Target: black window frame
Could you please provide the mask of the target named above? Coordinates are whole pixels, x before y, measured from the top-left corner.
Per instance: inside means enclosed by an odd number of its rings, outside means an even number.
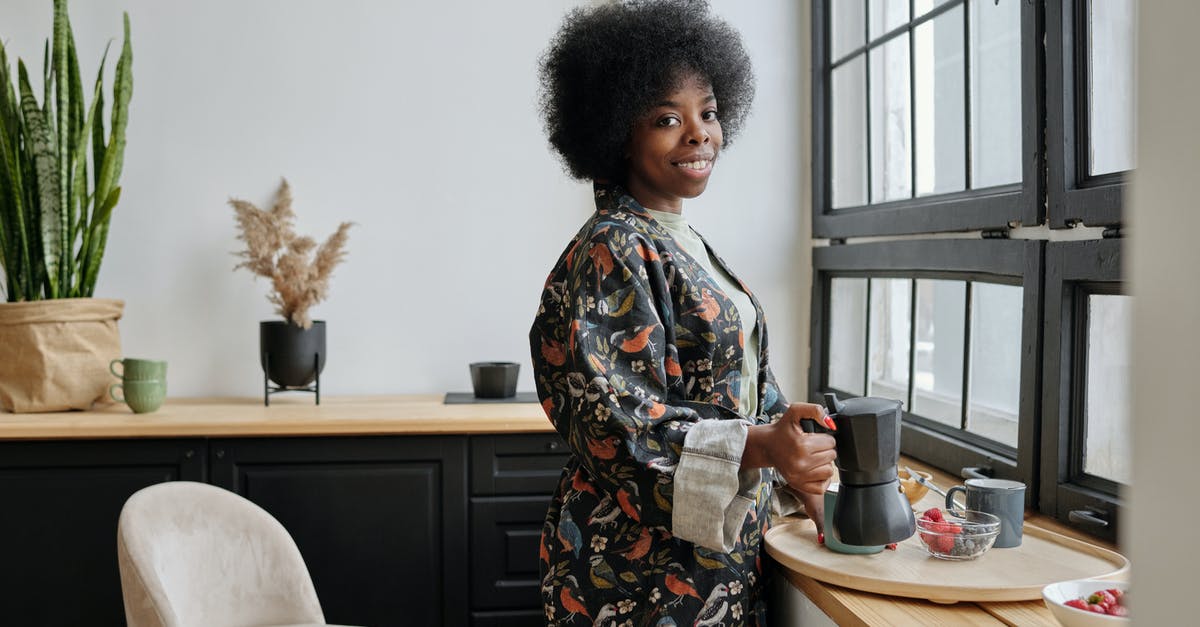
[[[1018,224],[1040,225],[1044,218],[1045,179],[1042,174],[1045,166],[1042,144],[1042,121],[1044,117],[1044,70],[1040,47],[1044,33],[1043,11],[1037,3],[1021,2],[1022,166],[1022,183],[907,199],[833,210],[828,175],[831,170],[830,88],[813,89],[812,102],[813,145],[812,175],[813,237],[842,239],[846,237],[1002,229]],[[826,0],[812,2],[812,54],[815,84],[829,85],[832,70],[829,52],[830,32]],[[912,29],[958,6],[964,6],[964,30],[969,19],[967,0],[956,0],[937,7],[914,20],[910,1],[910,22],[890,32],[909,31],[911,65]],[[965,165],[970,180],[970,98],[964,102],[967,127]],[[870,41],[846,54],[846,58],[868,53],[873,46]],[[865,29],[869,29],[869,15],[864,9]],[[871,101],[867,76],[867,108]],[[964,45],[969,51],[969,39],[964,38]],[[911,174],[916,180],[915,162]],[[970,70],[970,58],[964,65]],[[870,165],[868,137],[868,170]]]
[[[1042,339],[1042,271],[1044,242],[1037,240],[1012,240],[936,239],[837,245],[813,249],[813,311],[811,323],[811,354],[809,378],[809,401],[822,404],[825,391],[839,391],[828,386],[828,360],[830,305],[830,279],[841,277],[895,278],[939,278],[1023,285],[1023,300],[1020,392],[1017,445],[1015,449],[904,411],[900,452],[942,468],[975,468],[988,475],[1025,482],[1027,504],[1036,503],[1040,424],[1041,375],[1039,359]],[[969,338],[964,350],[970,351]]]
[[[1117,226],[1122,223],[1123,203],[1128,171],[1092,175],[1087,172],[1090,131],[1087,95],[1088,13],[1092,0],[1045,0],[1046,21],[1046,105],[1047,200],[1046,219],[1051,229],[1070,228],[1077,223],[1089,226]]]
[[[1053,242],[1046,247],[1045,324],[1043,358],[1044,377],[1042,401],[1042,445],[1044,453],[1040,472],[1039,509],[1063,522],[1081,527],[1088,532],[1111,541],[1116,541],[1123,504],[1118,483],[1086,474],[1082,470],[1084,428],[1083,397],[1086,389],[1087,297],[1092,294],[1123,293],[1121,266],[1121,241],[1117,239]]]

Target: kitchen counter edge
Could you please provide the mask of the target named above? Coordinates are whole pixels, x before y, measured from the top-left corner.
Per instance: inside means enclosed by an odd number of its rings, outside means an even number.
[[[86,411],[17,414],[0,411],[0,441],[188,437],[325,436],[354,435],[408,435],[526,433],[552,432],[553,428],[539,404],[514,402],[443,404],[443,395],[371,396],[323,397],[321,405],[316,406],[311,396],[274,397],[269,407],[264,406],[261,398],[169,398],[158,411],[135,415],[124,404],[109,404]]]

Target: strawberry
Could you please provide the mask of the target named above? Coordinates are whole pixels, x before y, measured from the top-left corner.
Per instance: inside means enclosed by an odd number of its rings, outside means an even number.
[[[1088,610],[1092,612],[1102,614],[1106,614],[1105,608],[1098,604],[1088,604]]]
[[[1066,606],[1086,611],[1088,610],[1088,605],[1085,600],[1079,599],[1072,599],[1065,602],[1064,603]]]
[[[1116,616],[1120,616],[1124,617],[1129,615],[1129,611],[1125,606],[1118,604],[1114,604],[1108,608],[1107,613],[1109,615]]]
[[[1124,594],[1123,590],[1113,588],[1115,589],[1110,589],[1104,590],[1110,594],[1116,599],[1121,599]]]
[[[892,543],[885,545],[885,549],[894,551],[897,550],[897,543]]]
[[[1106,590],[1100,590],[1095,593],[1100,599],[1097,603],[1106,607],[1117,604],[1117,598]]]

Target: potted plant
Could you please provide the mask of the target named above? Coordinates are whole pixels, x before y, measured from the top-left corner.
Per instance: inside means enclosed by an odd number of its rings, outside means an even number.
[[[132,86],[132,58],[129,17],[124,15],[124,39],[113,79],[109,128],[105,128],[104,70],[106,50],[92,90],[91,104],[86,102],[66,0],[54,0],[53,38],[46,42],[40,105],[23,60],[17,60],[15,75],[0,42],[0,258],[5,303],[0,303],[0,405],[14,412],[85,409],[104,397],[109,379],[107,364],[121,353],[117,322],[122,313],[123,301],[92,298],[104,253],[111,215],[121,195],[120,179]]]
[[[312,238],[294,233],[291,189],[283,179],[271,210],[263,210],[244,200],[232,199],[228,202],[235,211],[240,231],[239,237],[247,247],[236,254],[244,260],[234,268],[244,268],[272,282],[268,298],[284,320],[260,321],[260,358],[265,377],[280,387],[274,390],[264,381],[264,403],[269,405],[269,396],[272,391],[304,389],[320,376],[325,360],[325,321],[312,321],[308,314],[309,308],[325,299],[333,269],[343,260],[350,222],[344,222],[319,248]],[[314,390],[319,405],[319,384]]]

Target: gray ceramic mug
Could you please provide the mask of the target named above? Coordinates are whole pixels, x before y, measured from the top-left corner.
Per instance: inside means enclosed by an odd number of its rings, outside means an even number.
[[[966,496],[966,509],[985,512],[997,516],[1001,522],[1000,532],[993,546],[997,548],[1010,548],[1020,546],[1022,539],[1023,520],[1025,500],[1025,485],[1020,482],[1002,479],[984,478],[966,479],[963,486],[954,486],[947,491],[945,502],[946,509],[952,511],[962,511],[954,500],[955,493],[962,491]]]

